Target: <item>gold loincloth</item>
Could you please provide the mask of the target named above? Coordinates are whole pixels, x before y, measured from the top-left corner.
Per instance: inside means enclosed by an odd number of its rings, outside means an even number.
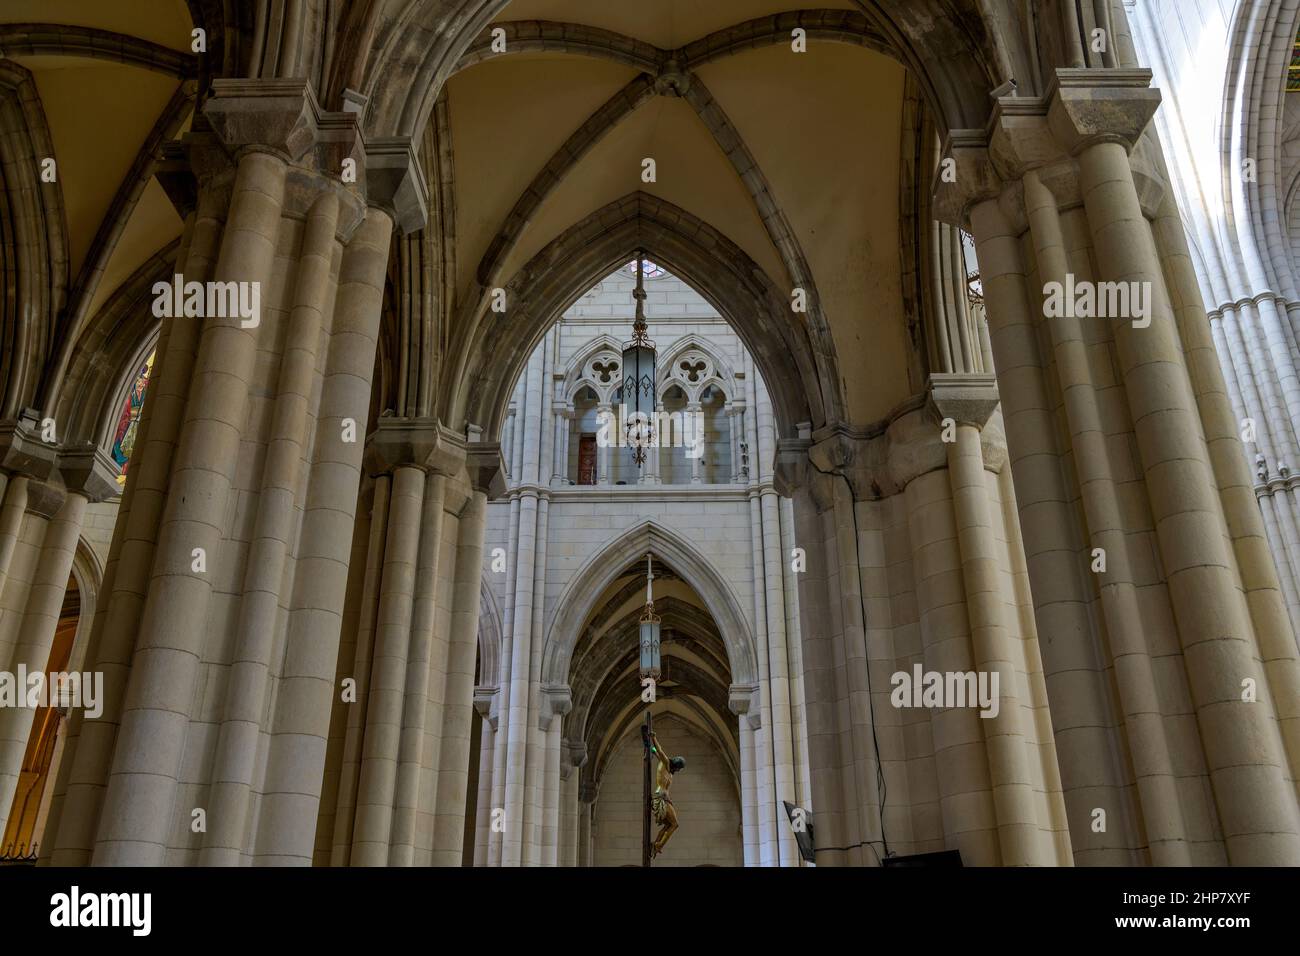
[[[672,803],[662,791],[657,791],[652,798],[652,811],[655,821],[660,823],[664,822],[666,814],[667,806]]]

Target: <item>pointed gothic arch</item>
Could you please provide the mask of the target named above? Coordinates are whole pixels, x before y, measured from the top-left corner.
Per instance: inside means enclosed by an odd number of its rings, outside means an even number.
[[[548,623],[542,654],[542,686],[567,684],[569,664],[584,621],[594,604],[609,585],[627,570],[629,565],[650,551],[660,558],[697,592],[715,621],[727,651],[733,689],[750,687],[757,682],[757,651],[750,624],[735,593],[711,561],[677,533],[652,520],[648,519],[626,531],[593,557],[573,575],[560,597]]]
[[[829,332],[801,323],[772,279],[742,249],[703,220],[666,200],[638,191],[601,208],[563,232],[522,267],[505,287],[507,300],[517,305],[504,315],[478,315],[453,346],[444,393],[445,422],[480,424],[490,440],[501,433],[510,395],[527,359],[552,323],[590,287],[641,251],[694,288],[736,330],[767,382],[782,436],[793,435],[796,423],[810,421],[816,426],[843,417],[842,385]]]
[[[0,128],[6,131],[0,138],[0,233],[4,238],[0,270],[0,419],[16,417],[23,408],[35,405],[45,365],[57,336],[57,322],[65,306],[69,281],[69,239],[61,181],[44,181],[44,163],[55,161],[53,141],[33,74],[18,63],[0,59]]]

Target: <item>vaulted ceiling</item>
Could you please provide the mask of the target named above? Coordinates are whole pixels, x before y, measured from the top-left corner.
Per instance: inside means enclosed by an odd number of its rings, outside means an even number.
[[[505,30],[506,53],[492,51],[487,33],[473,43],[446,87],[454,171],[458,296],[474,298],[476,277],[505,282],[565,230],[637,190],[667,201],[707,223],[742,249],[784,295],[812,280],[820,309],[829,324],[841,370],[870,368],[870,374],[845,374],[840,384],[855,422],[877,421],[910,393],[900,250],[900,162],[905,70],[897,61],[872,48],[882,43],[850,0],[824,2],[795,19],[772,16],[800,8],[786,0],[720,0],[716,2],[608,3],[601,0],[515,0],[492,24]],[[795,52],[790,43],[793,22],[808,30],[807,52]],[[645,159],[655,161],[655,182],[642,179]]]
[[[26,73],[22,82],[31,84],[33,113],[47,127],[52,156],[55,161],[64,219],[49,226],[61,233],[67,249],[66,264],[57,263],[55,281],[67,291],[57,317],[58,335],[46,348],[71,341],[134,272],[180,236],[182,222],[153,176],[153,160],[161,143],[180,134],[188,125],[193,108],[197,59],[191,52],[191,21],[185,0],[117,0],[111,4],[89,0],[7,0],[0,8],[0,55]]]
[[[629,195],[661,203],[660,218],[689,217],[692,231],[709,230],[708,243],[726,242],[786,303],[794,287],[807,287],[812,310],[793,321],[806,323],[812,350],[794,359],[803,376],[815,366],[823,388],[842,396],[824,407],[861,424],[879,420],[919,387],[909,353],[900,216],[900,157],[905,156],[905,71],[856,0],[821,0],[803,10],[789,0],[663,0],[651,3],[610,3],[603,0],[515,0],[491,20],[507,32],[507,53],[494,53],[486,30],[452,64],[444,91],[451,184],[443,183],[455,211],[454,286],[463,302],[475,299],[485,276],[503,284],[566,231]],[[141,266],[159,267],[158,254],[176,241],[183,225],[151,172],[159,145],[189,127],[201,62],[191,51],[192,10],[205,5],[184,0],[8,0],[0,11],[0,54],[27,72],[58,164],[66,263],[56,281],[67,294],[43,349],[67,351],[45,371],[44,394],[66,374],[74,342]],[[792,23],[807,32],[806,53],[791,49]],[[774,335],[768,352],[790,352],[787,340]],[[646,158],[656,162],[654,182],[641,177]],[[770,383],[792,377],[788,367],[766,377]],[[416,79],[392,74],[384,82],[400,85]],[[338,29],[351,29],[348,15],[337,15]]]

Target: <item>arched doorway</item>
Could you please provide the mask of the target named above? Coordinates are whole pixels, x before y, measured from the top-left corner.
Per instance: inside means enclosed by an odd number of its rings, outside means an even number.
[[[643,751],[639,728],[647,711],[652,715],[655,731],[668,754],[685,758],[687,768],[673,779],[672,797],[681,825],[655,866],[691,866],[709,862],[737,866],[744,861],[741,788],[742,763],[750,763],[752,753],[741,755],[739,717],[730,710],[731,671],[725,643],[701,595],[668,562],[652,559],[655,609],[661,620],[662,671],[650,702],[638,674],[638,621],[644,606],[646,562],[634,560],[597,598],[583,623],[569,671],[574,707],[565,717],[561,737],[587,758],[576,771],[577,789],[561,805],[561,840],[577,839],[576,862],[580,865],[611,866],[640,863],[644,801],[642,786]],[[580,794],[595,795],[592,801],[572,800]],[[575,814],[578,825],[564,823]]]

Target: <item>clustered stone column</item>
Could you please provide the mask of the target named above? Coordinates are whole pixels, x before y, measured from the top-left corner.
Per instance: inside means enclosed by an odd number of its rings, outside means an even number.
[[[970,651],[956,668],[935,668],[964,671],[972,664],[977,674],[998,675],[999,702],[997,715],[979,720],[984,740],[1002,864],[1023,865],[1051,863],[1050,855],[1041,851],[1034,793],[1035,781],[1029,766],[1029,753],[1022,727],[1023,713],[1018,705],[1016,656],[1010,646],[1008,608],[1003,598],[999,554],[980,434],[998,406],[998,397],[992,375],[932,375],[930,395],[943,424],[952,429],[952,440],[947,442],[947,459],[966,607],[970,625]],[[1041,671],[1041,663],[1031,658],[1031,672]]]
[[[366,467],[372,479],[366,560],[354,568],[348,590],[356,637],[343,644],[351,659],[339,661],[340,674],[354,674],[358,689],[356,702],[345,706],[347,722],[332,739],[327,769],[334,799],[322,814],[321,833],[333,838],[329,859],[334,865],[460,865],[463,847],[468,783],[483,540],[487,496],[501,489],[498,446],[468,441],[431,420],[383,418],[367,444]]]
[[[1038,622],[1076,861],[1291,865],[1300,862],[1300,817],[1295,786],[1300,768],[1300,663],[1186,244],[1147,126],[1159,100],[1147,70],[1062,70],[1044,100],[1000,99],[988,134],[953,131],[945,149],[956,162],[956,181],[936,183],[936,209],[950,223],[969,223],[976,242]],[[1048,308],[1054,283],[1095,293],[1092,306],[1078,298]],[[1132,764],[1098,761],[1097,753],[1131,753]],[[1111,668],[1119,693],[1113,704],[1109,690]]]
[[[160,166],[159,176],[186,221],[176,271],[208,291],[236,289],[261,301],[259,314],[178,315],[163,321],[153,377],[89,640],[85,667],[104,672],[107,701],[99,720],[72,719],[52,807],[44,858],[56,864],[310,863],[331,711],[348,561],[388,254],[394,222],[409,230],[422,224],[424,188],[409,143],[363,141],[354,114],[321,111],[310,85],[300,80],[217,80],[193,130]]]
[[[554,865],[558,859],[561,804],[560,724],[540,683],[547,538],[551,488],[542,478],[553,474],[555,457],[564,454],[551,418],[556,408],[543,386],[553,380],[556,329],[551,329],[531,356],[516,394],[516,424],[508,471],[511,477],[506,578],[499,701],[495,704],[500,718],[493,736],[490,811],[499,822],[488,829],[486,856],[488,865]],[[608,482],[608,458],[602,457],[602,482]]]
[[[88,503],[116,495],[115,464],[94,445],[61,448],[42,439],[42,425],[31,415],[0,425],[0,573],[0,670],[12,675],[46,672]],[[18,699],[0,709],[0,834],[4,834],[15,799],[35,712],[28,699],[29,684],[16,685]],[[46,695],[54,703],[57,688],[46,682]]]
[[[796,587],[789,561],[795,544],[791,526],[782,522],[784,508],[774,482],[776,428],[770,397],[753,373],[752,357],[744,356],[745,372],[736,376],[737,387],[746,390],[737,405],[754,409],[754,414],[740,417],[750,447],[756,449],[759,467],[748,475],[748,489],[758,684],[751,695],[736,687],[730,705],[741,726],[742,822],[746,859],[763,866],[799,866],[801,862],[793,828],[786,816],[785,803],[807,810],[813,801],[806,749],[802,683],[794,678],[802,673],[800,623],[788,614],[787,594]],[[748,793],[744,777],[750,780]]]
[[[928,394],[902,405],[885,421],[861,430],[839,423],[778,442],[777,487],[794,498],[790,520],[808,566],[796,579],[803,640],[800,669],[807,699],[806,723],[818,865],[872,865],[892,854],[957,849],[967,865],[1061,865],[1070,863],[1070,844],[1047,707],[1038,642],[1021,573],[1013,494],[1007,476],[996,389],[988,376],[948,371],[933,375]],[[926,700],[909,690],[917,676],[933,675],[946,686],[986,687],[989,696]]]

